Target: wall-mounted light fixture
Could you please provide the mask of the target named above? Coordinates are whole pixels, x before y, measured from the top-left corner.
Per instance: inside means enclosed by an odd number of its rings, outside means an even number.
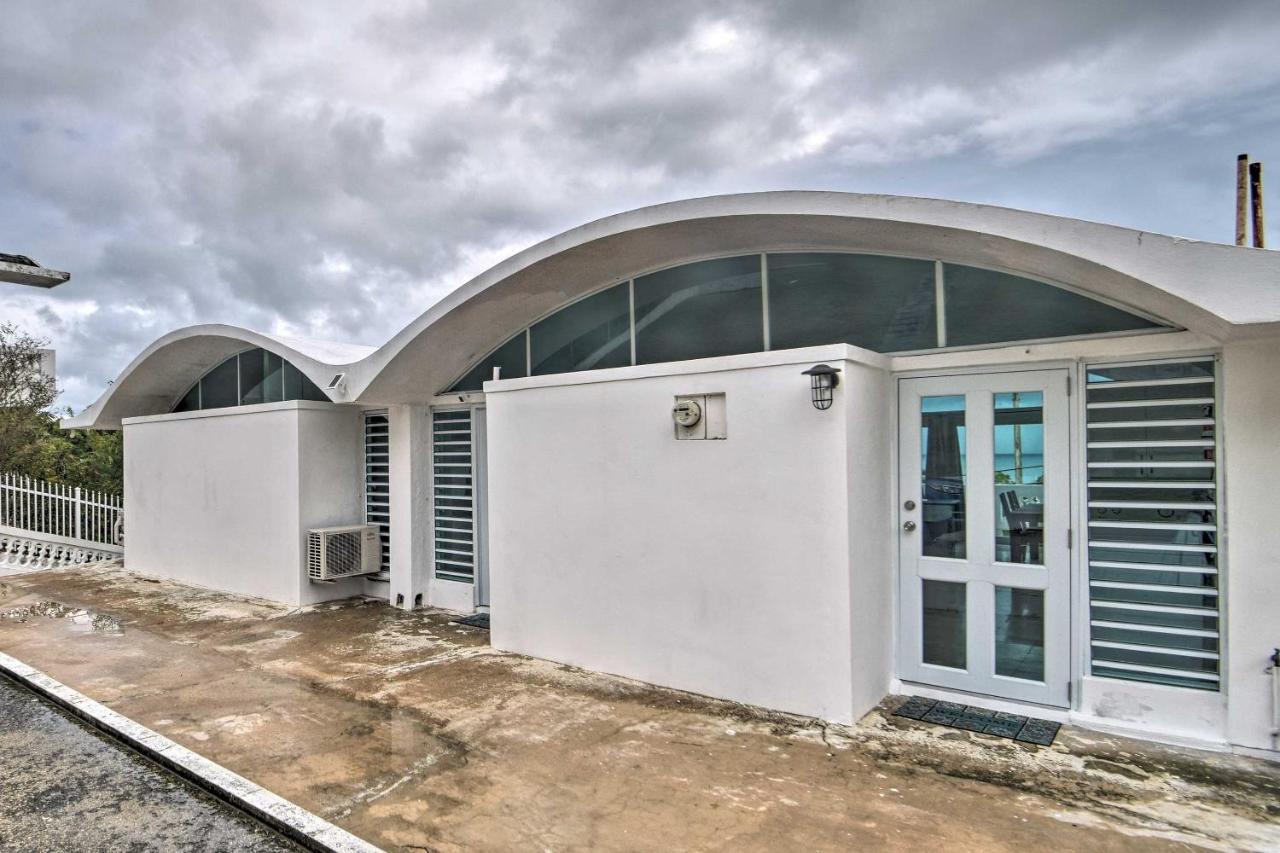
[[[820,364],[801,372],[811,378],[811,398],[813,406],[817,409],[822,410],[829,409],[833,402],[833,390],[839,383],[838,373],[841,371],[826,364]]]

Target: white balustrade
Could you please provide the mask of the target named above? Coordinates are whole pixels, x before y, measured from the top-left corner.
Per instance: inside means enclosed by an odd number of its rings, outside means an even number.
[[[121,551],[118,547],[100,548],[36,538],[0,531],[0,568],[34,570],[74,566],[121,558]]]
[[[118,495],[55,483],[9,473],[0,473],[0,567],[21,567],[33,569],[81,564],[120,557],[123,552],[123,499]]]

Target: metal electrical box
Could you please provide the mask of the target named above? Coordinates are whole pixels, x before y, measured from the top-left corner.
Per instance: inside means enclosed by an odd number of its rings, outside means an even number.
[[[712,393],[708,394],[680,395],[676,397],[672,412],[675,438],[679,440],[722,440],[727,438],[726,402],[724,393]]]

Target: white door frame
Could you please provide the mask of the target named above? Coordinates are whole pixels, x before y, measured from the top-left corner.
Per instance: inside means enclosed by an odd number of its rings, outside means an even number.
[[[904,680],[1014,700],[1064,707],[1069,704],[1072,652],[1072,550],[1069,545],[1074,493],[1071,475],[1072,420],[1068,397],[1071,369],[1055,366],[969,371],[944,375],[899,377],[897,525],[899,544],[898,673]],[[1040,390],[1044,395],[1044,463],[1047,488],[1044,507],[1043,567],[995,561],[995,504],[993,448],[993,393]],[[926,396],[966,396],[966,559],[923,557],[919,552],[923,529],[920,439],[920,398]],[[994,670],[994,586],[1045,590],[1043,683],[997,675]],[[921,579],[966,581],[966,669],[961,670],[927,664],[922,661]],[[914,531],[903,530],[908,521],[918,525]],[[908,500],[916,504],[913,510],[904,509]]]

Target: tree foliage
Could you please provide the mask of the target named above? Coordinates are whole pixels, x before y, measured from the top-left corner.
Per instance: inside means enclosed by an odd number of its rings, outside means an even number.
[[[59,414],[71,415],[70,409],[59,413],[53,408],[58,394],[55,380],[40,371],[41,349],[48,343],[19,330],[14,324],[0,324],[0,470],[70,485],[118,493],[122,490],[123,450],[120,433],[81,430],[63,431],[58,426]]]

